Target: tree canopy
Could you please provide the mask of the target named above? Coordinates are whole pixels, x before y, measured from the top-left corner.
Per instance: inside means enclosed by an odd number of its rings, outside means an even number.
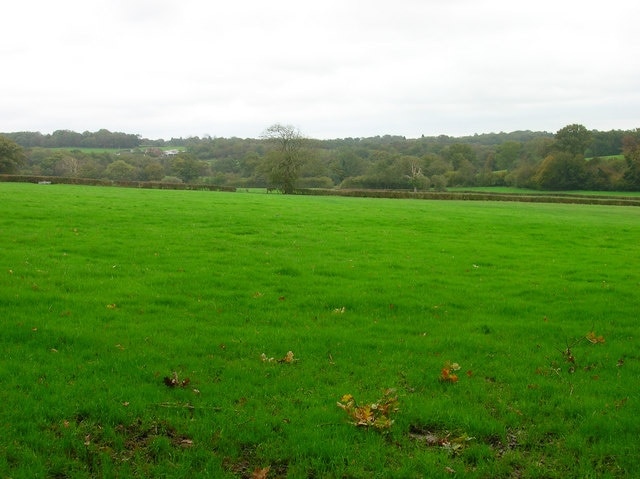
[[[276,187],[284,194],[290,194],[294,192],[296,184],[304,158],[303,150],[305,139],[295,127],[288,125],[274,124],[265,130],[262,136],[272,146],[267,156],[266,168],[270,183]]]
[[[592,134],[585,126],[578,124],[572,124],[564,127],[557,132],[555,136],[557,149],[563,152],[569,153],[573,155],[583,155],[590,144],[592,139]]]
[[[43,134],[39,132],[23,132],[5,133],[3,134],[24,147],[67,148],[104,148],[129,149],[138,147],[141,143],[141,137],[138,135],[119,132],[112,132],[106,129],[102,129],[95,132],[86,131],[82,133],[78,133],[70,130],[57,130],[50,134]]]
[[[20,166],[25,163],[26,158],[22,147],[13,141],[3,136],[0,136],[0,173],[10,174],[15,173],[19,170]]]
[[[524,131],[494,133],[461,137],[439,136],[412,138],[390,135],[370,137],[321,140],[305,138],[296,127],[274,123],[257,138],[233,138],[203,137],[175,138],[167,142],[101,130],[92,134],[60,130],[51,135],[23,132],[6,134],[5,144],[20,145],[18,156],[4,155],[3,172],[22,174],[122,180],[187,182],[239,187],[274,187],[285,193],[293,193],[298,188],[368,188],[422,190],[474,186],[505,186],[543,189],[640,190],[639,130],[622,131],[618,130],[604,131],[590,130],[579,124],[568,125],[555,133]],[[138,141],[140,146],[124,149],[118,147],[102,150],[76,147],[80,138],[86,143],[91,138],[95,139],[94,144],[121,145],[124,138]]]

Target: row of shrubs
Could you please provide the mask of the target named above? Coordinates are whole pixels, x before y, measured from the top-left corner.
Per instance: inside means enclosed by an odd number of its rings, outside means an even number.
[[[491,201],[506,201],[529,202],[589,204],[628,206],[640,206],[640,197],[625,197],[567,194],[549,194],[545,193],[533,194],[494,193],[486,192],[416,192],[405,190],[338,189],[297,189],[295,193],[303,195],[316,195],[362,197],[402,199],[460,200]]]
[[[322,188],[298,188],[295,194],[306,195],[339,196],[381,198],[411,199],[452,200],[500,201],[559,203],[590,204],[629,206],[640,206],[640,197],[629,197],[542,193],[538,194],[522,194],[479,192],[442,192],[438,191],[428,192],[424,191],[416,192],[404,190],[346,189]],[[24,182],[46,184],[56,183],[95,186],[110,186],[155,189],[197,190],[236,192],[236,187],[204,184],[198,184],[163,182],[127,181],[121,181],[78,178],[20,175],[11,175],[1,174],[0,182]]]
[[[0,176],[0,181],[7,182],[23,182],[45,184],[65,184],[95,186],[110,186],[155,189],[192,190],[225,191],[232,192],[237,191],[235,187],[204,184],[196,184],[172,182],[146,181],[130,181],[80,178],[41,176],[21,175],[8,175],[4,174]]]

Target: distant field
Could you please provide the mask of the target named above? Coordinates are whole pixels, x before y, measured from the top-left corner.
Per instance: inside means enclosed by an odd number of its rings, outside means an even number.
[[[640,191],[589,191],[585,190],[565,191],[549,191],[511,187],[495,187],[456,187],[448,188],[447,191],[456,192],[466,191],[481,192],[488,192],[514,194],[559,195],[574,195],[593,196],[630,197],[640,197]]]
[[[157,147],[141,146],[136,148],[131,149],[127,148],[95,148],[75,147],[71,147],[49,148],[52,150],[79,151],[86,153],[108,153],[115,154],[123,151],[127,151],[134,150],[144,151],[150,148],[164,150],[162,151],[173,150],[178,150],[183,151],[187,149],[184,147],[177,147],[171,146]]]
[[[110,153],[115,154],[122,151],[129,151],[129,149],[111,148],[97,148],[75,147],[60,147],[58,148],[47,148],[50,150],[78,151],[85,153]]]
[[[1,346],[0,477],[167,477],[418,478],[427,477],[511,478],[640,477],[638,452],[640,360],[637,318],[640,307],[640,211],[638,207],[499,202],[425,201],[131,189],[0,183],[0,262]],[[395,390],[399,410],[378,428],[350,423],[370,424],[388,387]],[[350,416],[336,403],[350,393],[360,407]]]
[[[624,160],[624,155],[622,154],[618,154],[620,155],[610,155],[599,157],[598,158],[606,160]],[[594,159],[592,158],[585,158],[588,160]]]

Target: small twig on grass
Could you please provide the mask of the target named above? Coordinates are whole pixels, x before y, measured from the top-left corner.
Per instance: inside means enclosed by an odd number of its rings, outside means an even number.
[[[167,408],[186,409],[192,410],[199,409],[209,409],[218,412],[223,409],[220,407],[216,407],[194,406],[189,403],[175,403],[166,402],[154,404],[154,406],[159,407]]]

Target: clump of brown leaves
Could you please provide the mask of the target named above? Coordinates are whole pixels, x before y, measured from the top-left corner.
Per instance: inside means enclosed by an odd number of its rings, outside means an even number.
[[[589,331],[585,336],[585,337],[589,342],[593,344],[604,343],[605,341],[604,337],[601,335],[597,336],[595,332],[593,331]]]
[[[358,405],[351,394],[345,394],[337,404],[337,406],[344,410],[351,420],[352,425],[368,428],[371,427],[378,430],[386,431],[393,425],[394,421],[390,417],[399,410],[397,396],[394,389],[387,389],[378,401],[370,404]]]
[[[164,377],[164,384],[168,387],[172,388],[177,387],[181,387],[183,388],[189,386],[190,380],[188,377],[181,380],[179,378],[177,372],[174,371],[171,376]]]
[[[469,442],[475,439],[466,433],[459,433],[455,434],[449,431],[438,429],[429,429],[412,425],[410,428],[409,437],[430,447],[440,447],[455,455],[461,452]]]
[[[272,362],[276,361],[279,363],[292,363],[298,361],[298,359],[294,358],[294,354],[292,351],[288,351],[286,355],[283,358],[276,360],[272,357],[266,357],[268,356],[264,353],[261,354],[261,358],[262,362]]]
[[[454,373],[461,369],[458,363],[452,363],[447,361],[442,368],[441,373],[439,379],[442,382],[447,382],[454,383],[458,382],[458,376]]]

